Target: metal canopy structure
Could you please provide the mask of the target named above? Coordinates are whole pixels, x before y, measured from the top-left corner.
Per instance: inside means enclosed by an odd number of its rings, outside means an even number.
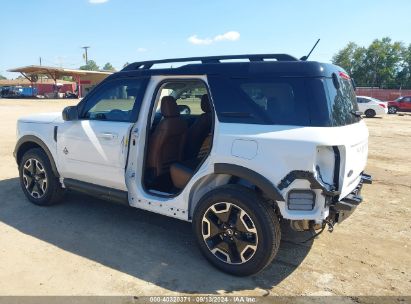
[[[92,76],[97,79],[101,81],[108,76],[112,74],[112,72],[104,71],[95,71],[72,69],[35,65],[29,65],[31,66],[26,66],[8,70],[10,72],[16,72],[22,75],[32,83],[36,83],[39,79],[39,75],[45,75],[51,78],[57,85],[57,80],[62,78],[64,76],[72,76],[76,81],[80,89],[81,83],[81,78],[83,77]],[[79,88],[79,96],[81,91]]]

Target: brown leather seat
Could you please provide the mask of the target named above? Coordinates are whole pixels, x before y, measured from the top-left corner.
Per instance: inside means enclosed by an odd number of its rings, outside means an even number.
[[[183,151],[187,129],[187,124],[185,120],[180,117],[180,113],[175,98],[171,96],[164,96],[161,101],[161,111],[163,118],[150,136],[148,154],[147,168],[148,168],[149,179],[155,178],[163,174],[168,172],[170,165],[175,162],[183,160]]]
[[[196,171],[198,167],[204,159],[209,153],[211,147],[212,141],[212,134],[208,134],[201,146],[200,150],[195,158],[181,162],[173,163],[170,167],[170,171],[171,179],[175,188],[183,189],[189,181]]]
[[[187,142],[185,152],[185,159],[191,159],[197,156],[199,150],[202,144],[208,135],[211,131],[212,119],[211,107],[210,104],[208,94],[204,94],[201,98],[201,108],[204,113],[200,115],[190,127],[188,131],[187,138]]]

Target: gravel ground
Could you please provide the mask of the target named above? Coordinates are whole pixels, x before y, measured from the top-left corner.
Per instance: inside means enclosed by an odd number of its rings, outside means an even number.
[[[0,295],[175,295],[181,293],[192,294],[257,295],[411,295],[411,164],[410,160],[411,142],[411,116],[388,115],[382,118],[366,119],[370,132],[370,152],[367,172],[374,177],[374,185],[365,185],[363,193],[365,200],[351,217],[337,227],[332,234],[326,232],[313,242],[299,244],[308,235],[293,233],[284,226],[283,239],[278,256],[271,266],[260,274],[245,278],[237,278],[221,273],[208,264],[195,246],[190,224],[158,215],[117,205],[76,194],[68,196],[61,204],[48,208],[33,206],[25,198],[19,186],[17,169],[12,153],[15,143],[15,128],[17,117],[32,113],[58,111],[75,101],[25,100],[0,100]]]

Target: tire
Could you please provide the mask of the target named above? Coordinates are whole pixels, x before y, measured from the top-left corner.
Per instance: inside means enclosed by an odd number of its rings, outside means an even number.
[[[371,109],[367,109],[364,114],[366,114],[364,115],[368,118],[371,118],[376,116],[376,114],[375,110]]]
[[[398,110],[395,106],[389,106],[388,109],[388,114],[396,114]]]
[[[280,224],[273,208],[254,192],[248,188],[237,185],[226,185],[217,188],[205,194],[200,200],[195,209],[193,216],[193,230],[202,253],[211,264],[224,272],[237,276],[248,276],[259,272],[271,263],[278,251],[281,238]]]
[[[58,178],[54,174],[48,157],[44,151],[40,148],[34,148],[27,151],[23,156],[19,166],[19,170],[20,184],[23,191],[28,200],[34,204],[41,206],[49,206],[59,202],[64,194],[64,189],[62,188]]]

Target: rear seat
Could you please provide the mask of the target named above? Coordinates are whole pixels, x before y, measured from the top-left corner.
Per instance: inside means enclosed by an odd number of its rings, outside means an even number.
[[[170,167],[170,173],[172,181],[174,186],[179,189],[183,189],[189,181],[196,171],[197,168],[203,160],[208,154],[211,147],[212,139],[212,134],[209,134],[203,142],[199,151],[196,158],[176,163],[173,163]]]

